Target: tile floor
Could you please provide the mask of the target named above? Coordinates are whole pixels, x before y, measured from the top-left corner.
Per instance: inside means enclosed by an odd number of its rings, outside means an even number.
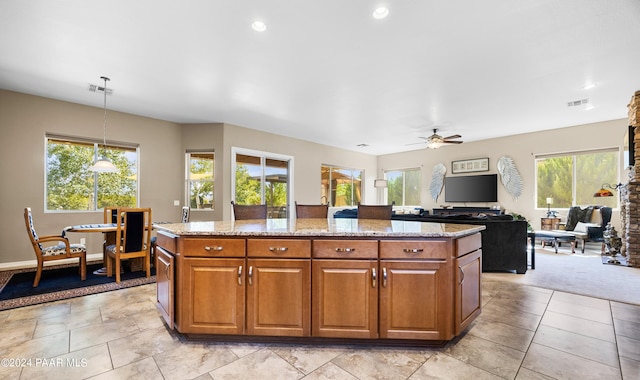
[[[483,281],[483,312],[466,333],[441,348],[422,349],[331,346],[327,347],[265,344],[228,344],[185,341],[164,326],[155,308],[155,285],[148,285],[52,303],[0,312],[0,379],[264,379],[581,379],[640,379],[640,305],[632,305],[506,282]]]

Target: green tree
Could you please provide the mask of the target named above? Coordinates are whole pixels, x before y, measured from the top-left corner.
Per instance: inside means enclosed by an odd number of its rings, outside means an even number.
[[[261,190],[260,181],[251,177],[248,170],[244,164],[237,163],[236,167],[235,186],[236,195],[235,193],[235,202],[238,204],[251,205],[262,204],[261,195]]]
[[[110,148],[104,153],[114,164],[120,170],[116,173],[102,173],[96,174],[88,169],[94,163],[95,151],[95,146],[91,144],[54,140],[48,140],[47,147],[46,168],[47,181],[46,210],[93,210],[108,206],[121,206],[134,207],[137,203],[137,179],[135,157],[127,158],[133,152],[122,149]],[[97,192],[98,199],[94,198]]]

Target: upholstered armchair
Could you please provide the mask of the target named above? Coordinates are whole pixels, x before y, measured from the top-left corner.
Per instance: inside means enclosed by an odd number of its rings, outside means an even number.
[[[584,254],[585,242],[601,242],[604,250],[604,230],[611,219],[612,211],[611,207],[599,206],[589,206],[585,208],[575,206],[570,208],[568,213],[565,227],[565,231],[574,235],[581,243],[581,250]]]
[[[59,235],[54,235],[40,236],[36,233],[31,210],[28,206],[24,211],[25,224],[31,242],[37,258],[37,269],[33,285],[33,287],[37,287],[41,278],[44,262],[47,261],[59,260],[71,258],[79,258],[79,270],[82,281],[86,280],[86,247],[81,244],[70,244],[66,237]]]

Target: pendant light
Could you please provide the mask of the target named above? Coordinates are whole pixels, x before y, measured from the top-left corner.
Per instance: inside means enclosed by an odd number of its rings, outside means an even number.
[[[91,171],[104,173],[109,172],[118,172],[118,168],[106,157],[106,136],[107,114],[106,102],[107,92],[107,83],[110,79],[107,77],[103,76],[100,78],[104,80],[104,106],[103,104],[104,111],[103,134],[103,146],[104,152],[103,156],[94,163],[89,169]]]

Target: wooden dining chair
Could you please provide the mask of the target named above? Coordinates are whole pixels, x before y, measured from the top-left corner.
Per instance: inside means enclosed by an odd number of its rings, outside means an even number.
[[[358,219],[369,219],[390,220],[392,216],[392,211],[393,205],[364,205],[358,204],[358,208],[357,215]]]
[[[296,218],[327,218],[328,214],[328,205],[305,205],[299,204],[295,201],[296,213]]]
[[[266,204],[256,205],[237,205],[234,201],[230,201],[233,207],[234,219],[237,220],[260,219],[267,219],[267,208]]]
[[[121,269],[121,261],[134,258],[143,258],[143,268],[146,272],[146,277],[149,278],[151,273],[151,245],[152,213],[150,208],[117,208],[117,216],[122,222],[117,224],[116,235],[114,244],[106,246],[106,262],[107,276],[112,277],[115,270],[116,283],[120,283]]]
[[[24,209],[24,216],[27,231],[37,258],[37,268],[35,278],[33,283],[33,287],[37,287],[41,278],[44,262],[47,261],[59,260],[71,258],[79,258],[79,270],[82,281],[86,280],[86,247],[81,244],[70,244],[66,237],[59,235],[55,235],[39,236],[35,231],[31,209],[28,207]],[[57,245],[46,245],[54,243]]]

